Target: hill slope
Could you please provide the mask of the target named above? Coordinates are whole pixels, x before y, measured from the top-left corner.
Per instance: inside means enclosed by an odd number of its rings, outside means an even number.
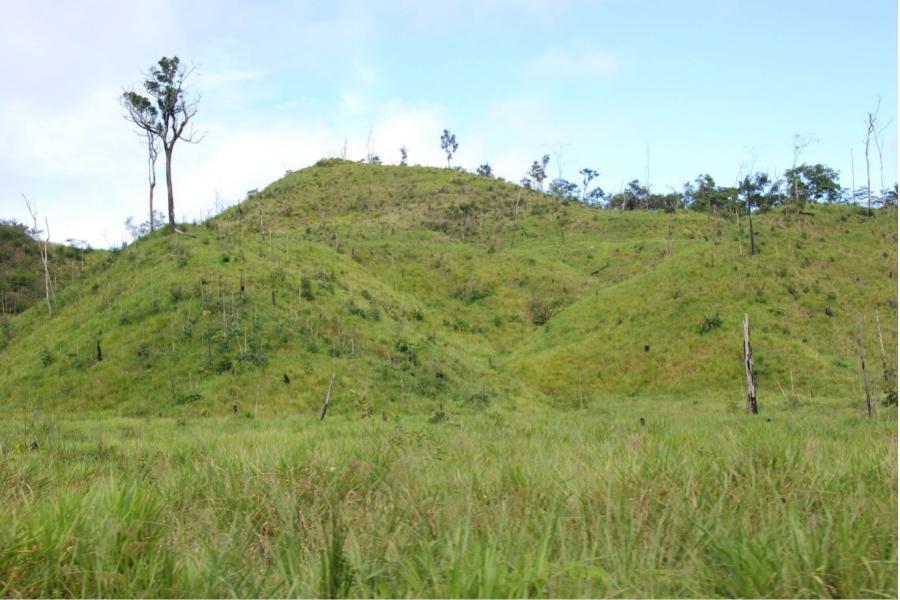
[[[503,182],[442,169],[369,165],[327,161],[279,180],[257,195],[177,237],[157,234],[93,262],[82,279],[65,288],[52,321],[36,307],[10,319],[0,360],[0,391],[12,403],[84,410],[112,409],[125,414],[225,413],[235,404],[264,413],[317,409],[333,371],[337,375],[335,410],[374,413],[431,410],[446,402],[454,410],[498,404],[523,409],[538,403],[560,407],[601,406],[605,397],[721,397],[739,408],[742,395],[741,318],[750,314],[762,404],[858,394],[855,334],[858,316],[866,315],[870,364],[879,365],[873,307],[879,310],[890,361],[895,361],[897,305],[895,212],[867,216],[852,208],[815,206],[805,214],[775,212],[754,217],[760,254],[749,257],[746,221],[703,214],[602,211],[560,201]]]
[[[0,314],[15,314],[44,299],[44,274],[40,256],[39,244],[30,236],[28,227],[15,221],[0,220]],[[85,254],[90,254],[91,250],[56,244],[50,244],[48,250],[51,279],[57,289],[81,275]]]

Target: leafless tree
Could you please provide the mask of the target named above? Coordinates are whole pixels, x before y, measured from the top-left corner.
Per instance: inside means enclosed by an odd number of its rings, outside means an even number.
[[[49,271],[48,262],[48,245],[50,237],[49,224],[45,217],[45,240],[40,240],[36,237],[40,234],[37,223],[37,213],[27,197],[23,193],[23,198],[25,202],[27,209],[33,220],[33,233],[39,246],[41,260],[44,272],[45,295],[48,308],[48,314],[52,318],[52,301],[55,301],[55,295]]]
[[[156,184],[156,175],[155,166],[158,155],[159,147],[155,135],[148,132],[144,131],[148,149],[148,174],[149,196],[149,217],[150,231],[152,234],[155,230],[154,209],[153,205],[154,197],[154,192]]]
[[[808,138],[795,133],[793,140],[793,159],[792,170],[797,169],[797,163],[802,152],[812,141]],[[798,186],[799,178],[795,177],[793,183],[793,196],[795,205],[799,205],[799,195]]]
[[[867,180],[867,210],[871,215],[872,207],[871,175],[870,172],[870,160],[869,156],[870,146],[873,137],[876,133],[876,126],[880,104],[880,98],[879,98],[874,112],[867,113],[867,134],[865,144],[866,176]]]

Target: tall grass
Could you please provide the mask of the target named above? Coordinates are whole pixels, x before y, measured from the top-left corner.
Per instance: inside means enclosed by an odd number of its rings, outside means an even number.
[[[870,421],[844,400],[835,400],[791,410],[768,407],[768,417],[752,418],[707,402],[677,406],[652,401],[610,402],[603,411],[508,413],[494,411],[429,423],[425,415],[387,420],[337,416],[319,424],[313,415],[264,420],[238,418],[45,420],[29,430],[40,448],[28,451],[21,425],[6,419],[0,429],[0,596],[608,596],[897,597],[897,468],[895,411]]]

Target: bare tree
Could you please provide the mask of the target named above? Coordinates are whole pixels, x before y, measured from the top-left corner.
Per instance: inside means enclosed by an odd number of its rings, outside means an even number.
[[[812,141],[808,138],[795,133],[793,140],[793,158],[792,171],[796,172],[797,163],[802,152]],[[795,205],[799,205],[799,193],[798,189],[799,179],[795,177],[793,181],[793,197]]]
[[[184,130],[197,113],[198,99],[188,99],[185,85],[193,69],[182,65],[178,57],[163,57],[151,68],[143,85],[147,97],[132,90],[123,91],[122,104],[126,111],[126,118],[152,138],[159,140],[165,155],[166,182],[167,186],[169,227],[170,232],[175,232],[175,216],[172,171],[172,156],[176,142],[183,140],[189,143],[195,143],[201,141],[194,138],[192,132]]]
[[[158,155],[159,147],[155,135],[148,132],[144,131],[146,138],[148,149],[148,174],[149,196],[149,217],[150,231],[152,234],[155,230],[154,213],[154,208],[153,204],[154,198],[154,191],[156,184],[156,175],[155,166]]]
[[[55,301],[55,294],[53,290],[52,280],[49,273],[48,262],[48,244],[50,237],[49,224],[45,217],[45,240],[39,240],[37,236],[41,233],[38,229],[37,220],[37,213],[30,202],[27,197],[23,193],[23,198],[25,202],[27,209],[33,220],[33,234],[39,246],[41,260],[44,272],[45,295],[48,308],[48,314],[52,318],[52,301]]]
[[[884,180],[883,157],[881,141],[882,135],[885,130],[889,125],[890,121],[887,122],[874,135],[874,140],[879,162],[879,176],[880,180],[879,199],[884,206],[885,202],[885,193],[886,189]]]
[[[871,214],[872,208],[872,200],[871,181],[869,151],[870,145],[874,137],[877,144],[877,134],[876,125],[878,117],[878,113],[880,108],[880,98],[878,98],[874,112],[867,113],[867,134],[865,144],[866,174],[867,182],[867,209],[869,214]]]

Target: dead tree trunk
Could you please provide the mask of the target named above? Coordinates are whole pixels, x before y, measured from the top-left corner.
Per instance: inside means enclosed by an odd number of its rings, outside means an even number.
[[[326,415],[328,409],[330,405],[331,399],[332,390],[335,379],[335,374],[333,371],[331,378],[326,396],[322,406],[320,417],[320,421],[324,419]]]
[[[148,173],[149,195],[149,225],[151,234],[155,231],[155,227],[154,210],[153,206],[154,202],[154,192],[156,184],[156,177],[155,166],[158,155],[158,149],[155,135],[149,132],[145,132],[148,145]]]
[[[744,362],[746,377],[747,388],[748,408],[749,412],[754,415],[758,414],[758,409],[755,382],[753,371],[752,349],[750,339],[750,335],[749,316],[745,314],[743,326],[744,336]]]
[[[859,355],[860,365],[864,386],[866,397],[866,403],[867,413],[869,417],[873,417],[873,405],[869,383],[867,375],[865,358],[864,337],[863,321],[860,317],[858,333]]]
[[[44,277],[45,293],[49,316],[52,317],[52,303],[51,299],[55,300],[55,295],[53,291],[52,280],[49,273],[48,262],[48,243],[50,238],[49,223],[45,218],[46,234],[46,238],[42,241],[37,239],[38,232],[37,215],[28,199],[23,195],[26,206],[33,220],[34,225],[33,232],[35,239],[39,245],[40,255],[44,273]]]
[[[869,150],[872,137],[877,134],[876,129],[876,125],[880,104],[880,97],[874,112],[868,113],[867,135],[865,143],[866,176],[867,182],[867,211],[870,216],[872,213],[872,199],[871,180],[870,165]]]
[[[748,217],[749,228],[750,244],[750,252],[751,256],[757,255],[756,254],[755,238],[752,219],[752,213],[749,201],[747,205]]]
[[[887,390],[891,383],[890,371],[888,365],[884,343],[880,323],[879,313],[876,308],[875,313],[876,327],[878,335],[880,350],[880,354],[882,366],[883,380],[885,390]]]

